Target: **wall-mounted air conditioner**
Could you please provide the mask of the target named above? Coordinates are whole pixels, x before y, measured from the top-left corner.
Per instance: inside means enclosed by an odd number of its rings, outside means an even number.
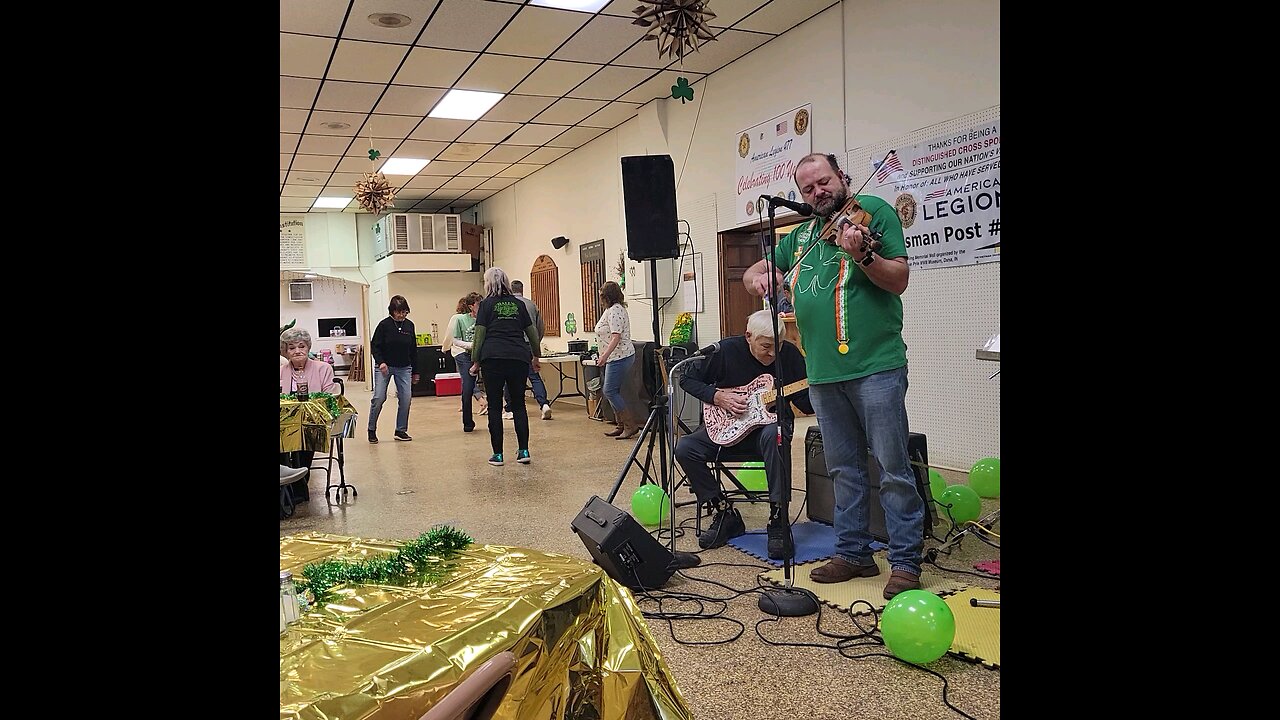
[[[461,252],[461,215],[447,214],[393,213],[382,217],[374,226],[375,260],[393,252]]]
[[[313,288],[311,282],[289,282],[289,300],[299,302],[308,302],[313,301]]]

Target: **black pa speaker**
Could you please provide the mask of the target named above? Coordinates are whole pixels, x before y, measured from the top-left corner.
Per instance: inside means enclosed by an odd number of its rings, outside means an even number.
[[[597,496],[592,497],[572,522],[572,529],[581,539],[594,560],[614,580],[632,589],[655,589],[664,585],[674,572],[672,553],[647,532],[628,514]]]
[[[628,256],[634,260],[675,258],[679,255],[674,170],[673,162],[669,154],[621,157]]]

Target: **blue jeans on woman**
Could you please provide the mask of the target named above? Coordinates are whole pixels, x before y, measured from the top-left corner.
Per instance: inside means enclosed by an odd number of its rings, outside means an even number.
[[[625,377],[629,372],[636,355],[632,354],[626,358],[607,362],[604,369],[603,392],[613,409],[615,417],[620,421],[626,405],[621,392],[621,388]]]
[[[892,569],[903,570],[919,576],[923,542],[925,505],[917,489],[907,447],[909,434],[906,410],[907,370],[906,366],[857,379],[809,386],[809,394],[821,430],[827,468],[833,483],[834,499],[835,554],[854,565],[863,566],[874,564],[870,547],[869,510],[868,448],[881,467],[879,498],[884,511],[886,528],[889,538],[888,558]]]
[[[469,352],[463,352],[453,356],[455,360],[461,379],[461,405],[463,416],[463,427],[465,431],[470,432],[474,429],[472,398],[473,394],[477,399],[483,397],[479,391],[475,376],[470,375],[470,369],[473,363]]]
[[[412,395],[412,366],[394,367],[388,366],[389,374],[385,375],[375,367],[373,371],[375,382],[374,392],[372,397],[368,427],[369,433],[376,433],[377,423],[380,411],[387,397],[388,388],[392,378],[395,380],[398,403],[396,426],[396,431],[407,433],[409,412]]]

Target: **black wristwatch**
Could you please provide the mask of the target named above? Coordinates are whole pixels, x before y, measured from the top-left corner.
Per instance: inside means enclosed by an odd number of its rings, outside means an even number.
[[[869,251],[867,253],[862,261],[860,261],[860,265],[867,266],[873,263],[875,259],[874,253]]]

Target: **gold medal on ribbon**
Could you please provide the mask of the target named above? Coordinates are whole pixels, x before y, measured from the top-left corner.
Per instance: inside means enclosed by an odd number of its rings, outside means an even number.
[[[843,355],[848,353],[849,349],[847,344],[843,342],[839,344],[838,349],[839,353]]]

